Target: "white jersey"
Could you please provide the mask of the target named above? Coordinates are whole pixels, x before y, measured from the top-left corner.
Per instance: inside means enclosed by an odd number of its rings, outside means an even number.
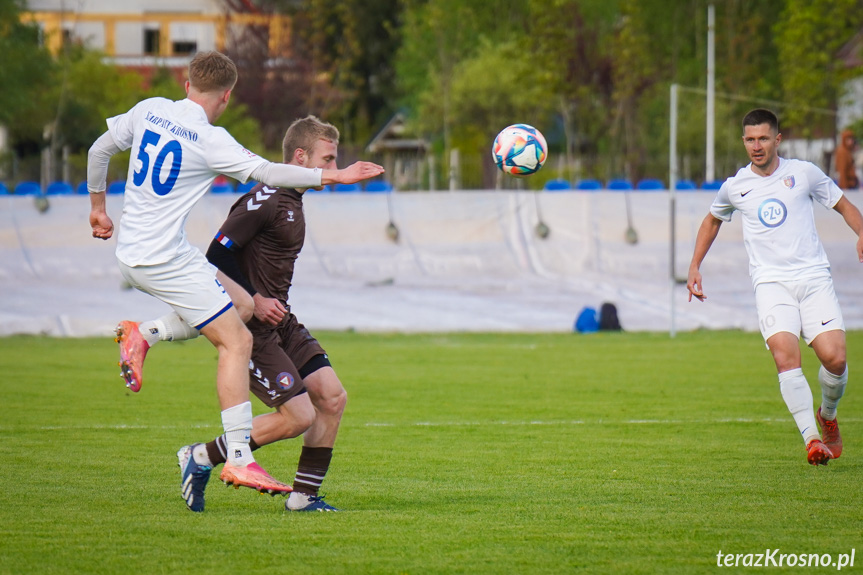
[[[833,208],[843,195],[841,189],[814,164],[805,161],[779,158],[779,166],[774,173],[766,177],[755,174],[749,164],[723,183],[710,209],[710,214],[723,221],[730,221],[734,211],[738,210],[742,213],[744,242],[750,261],[750,275],[754,286],[764,282],[778,282],[830,276],[829,263],[815,226],[813,207],[813,199],[827,208]]]
[[[132,149],[116,251],[117,258],[128,266],[149,265],[167,262],[194,249],[186,239],[185,222],[193,206],[209,189],[214,180],[220,173],[245,183],[253,171],[268,161],[245,149],[224,129],[210,124],[203,108],[190,100],[173,101],[162,98],[151,98],[141,102],[126,113],[107,119],[109,132],[120,150]]]

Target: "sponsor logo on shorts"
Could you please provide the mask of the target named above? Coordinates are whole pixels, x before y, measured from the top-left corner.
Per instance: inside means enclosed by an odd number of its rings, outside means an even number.
[[[825,321],[823,321],[821,322],[822,326],[826,325],[831,322],[835,320],[837,318],[832,318],[832,319]]]
[[[293,386],[294,382],[293,376],[290,373],[284,372],[279,374],[277,378],[277,382],[279,389],[284,390],[289,390]]]

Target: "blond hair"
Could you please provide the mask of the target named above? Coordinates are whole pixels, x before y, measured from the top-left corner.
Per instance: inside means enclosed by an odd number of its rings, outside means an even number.
[[[295,120],[288,128],[283,140],[283,159],[285,163],[290,162],[296,149],[301,149],[310,154],[314,146],[321,139],[333,142],[337,145],[340,137],[339,130],[331,124],[322,121],[313,115]]]
[[[219,91],[232,89],[237,82],[238,74],[236,66],[228,56],[216,51],[204,51],[196,54],[189,64],[189,81],[192,87],[202,93]]]

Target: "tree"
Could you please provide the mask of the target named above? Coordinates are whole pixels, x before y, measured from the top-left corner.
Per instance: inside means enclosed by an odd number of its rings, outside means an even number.
[[[498,132],[508,125],[515,123],[527,123],[538,127],[547,125],[554,107],[539,76],[540,72],[531,52],[524,50],[525,39],[516,34],[509,42],[494,44],[485,39],[475,55],[457,64],[453,71],[451,82],[451,114],[453,142],[467,154],[476,153],[483,159],[483,187],[494,187],[494,171],[490,153],[491,143]]]
[[[0,125],[8,129],[12,145],[20,154],[39,150],[44,126],[50,119],[52,112],[44,107],[45,93],[50,90],[53,81],[54,67],[50,54],[41,46],[38,25],[23,24],[20,19],[21,3],[17,0],[0,0],[0,83]]]
[[[841,82],[847,77],[836,57],[837,50],[863,26],[863,7],[859,0],[786,0],[784,8],[774,26],[784,99],[792,105],[784,115],[785,124],[795,127],[795,133],[808,137],[818,130],[833,135],[835,130],[835,119],[830,115],[819,112],[815,108],[835,109],[840,93]]]

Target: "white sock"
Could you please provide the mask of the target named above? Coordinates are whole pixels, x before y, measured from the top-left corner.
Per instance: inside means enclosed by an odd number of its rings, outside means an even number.
[[[821,366],[818,377],[822,392],[821,416],[827,420],[832,420],[836,418],[836,412],[839,401],[843,396],[848,378],[848,370],[847,365],[844,373],[840,375],[836,375],[830,372]]]
[[[813,439],[820,439],[820,435],[816,424],[811,390],[801,368],[797,368],[779,374],[780,389],[782,396],[798,427],[804,440],[804,444],[808,444]]]
[[[203,466],[214,467],[210,459],[206,448],[206,444],[201,443],[194,446],[192,454],[196,463]]]
[[[151,347],[160,341],[165,330],[157,325],[158,320],[151,320],[140,323],[138,329],[141,334],[150,347]]]
[[[224,410],[221,413],[227,446],[227,462],[235,466],[242,467],[254,462],[254,458],[249,445],[252,422],[252,406],[250,400]]]
[[[305,508],[309,503],[310,496],[304,493],[294,491],[289,494],[287,503],[287,507],[290,509],[297,510]]]
[[[139,330],[147,341],[150,347],[159,341],[179,341],[193,339],[200,335],[199,331],[185,322],[175,311],[154,320],[143,322],[139,325]]]

